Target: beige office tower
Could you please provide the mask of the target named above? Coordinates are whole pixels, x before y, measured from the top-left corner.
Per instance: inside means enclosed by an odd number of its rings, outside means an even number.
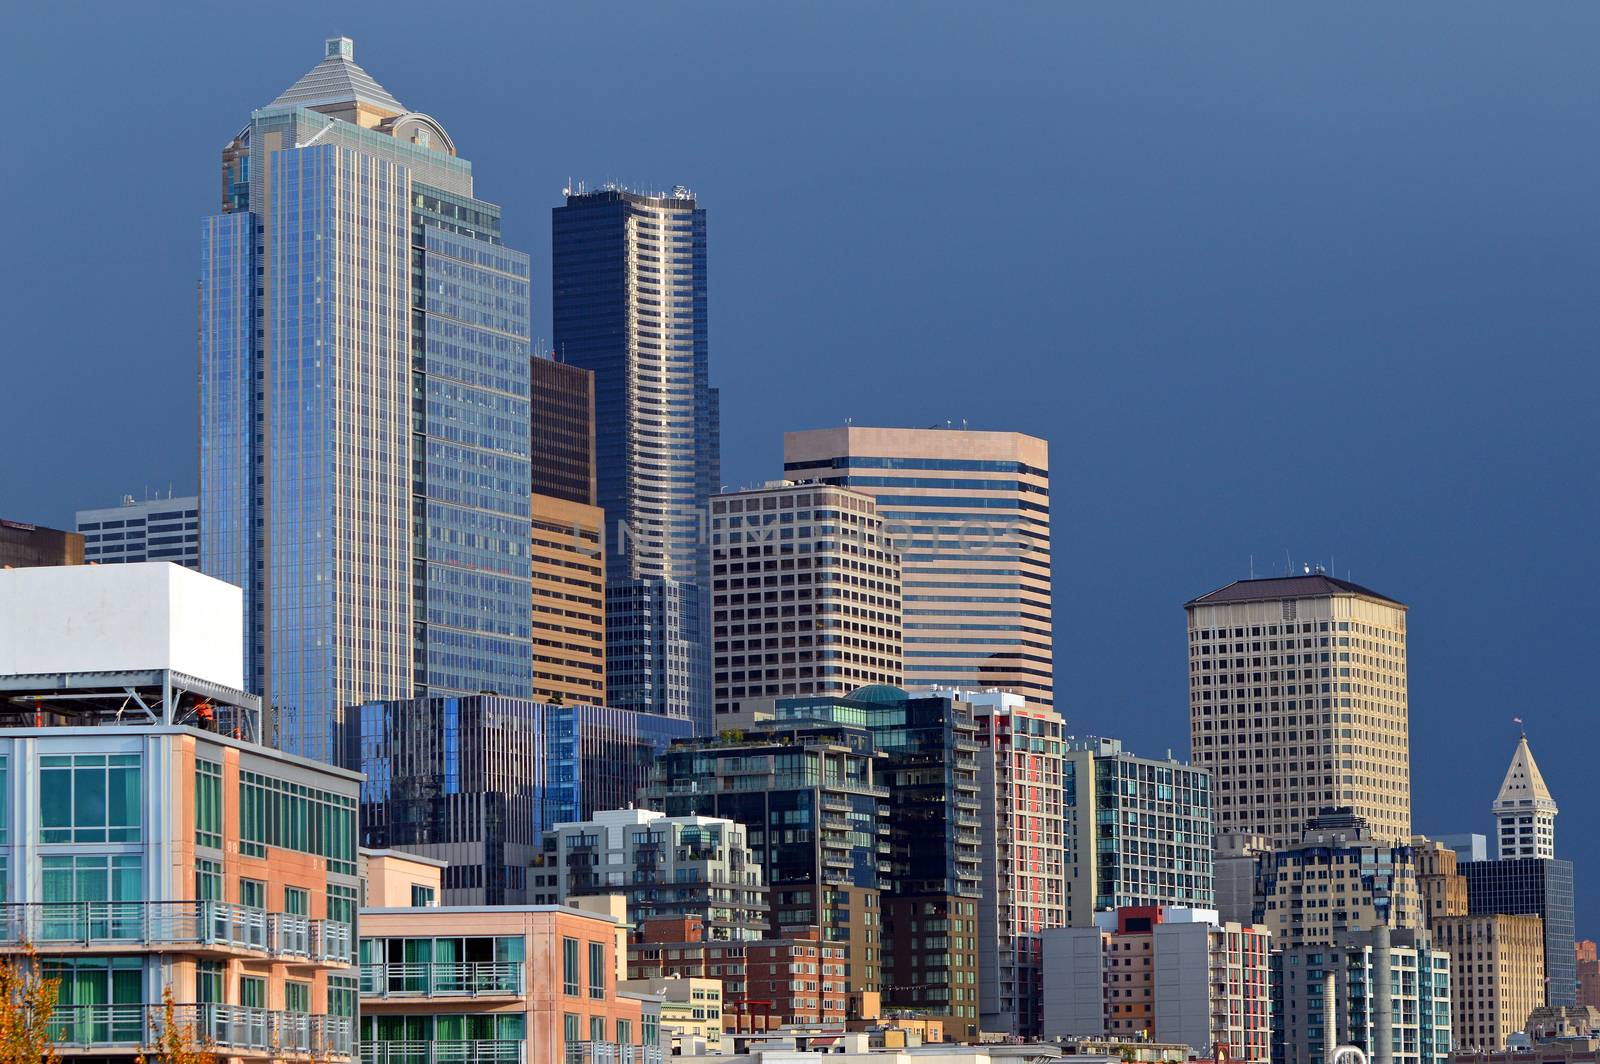
[[[1507,1048],[1510,1035],[1523,1033],[1532,1012],[1545,1004],[1544,933],[1543,920],[1536,915],[1484,914],[1441,917],[1433,923],[1434,945],[1451,953],[1451,1030],[1453,1047],[1458,1051],[1495,1050]]]
[[[745,725],[772,714],[776,699],[799,696],[844,696],[864,685],[901,685],[901,561],[887,541],[884,525],[871,495],[833,486],[779,482],[757,489],[725,493],[712,498],[710,524],[713,599],[714,717],[717,728]]]
[[[1195,766],[1210,769],[1215,781],[1213,804],[1217,831],[1262,835],[1276,848],[1297,843],[1307,822],[1323,808],[1342,807],[1367,820],[1374,838],[1390,842],[1410,841],[1410,809],[1405,605],[1363,587],[1319,573],[1238,581],[1187,603],[1192,757]]]
[[[1003,690],[1024,695],[1031,706],[1053,705],[1050,522],[1047,442],[1021,433],[948,428],[910,429],[847,426],[785,434],[785,476],[794,481],[812,480],[843,486],[874,496],[891,538],[901,553],[904,612],[904,676],[905,686]]]

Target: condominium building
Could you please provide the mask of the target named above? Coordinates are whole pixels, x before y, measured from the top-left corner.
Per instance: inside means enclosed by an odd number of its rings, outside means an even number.
[[[723,1052],[722,987],[721,980],[679,976],[669,976],[650,979],[629,979],[618,983],[618,989],[662,998],[661,1031],[664,1048],[669,1055],[690,1055],[719,1054]]]
[[[529,518],[529,266],[527,256],[502,244],[500,207],[475,196],[473,169],[438,120],[404,106],[354,61],[351,39],[327,39],[320,63],[251,116],[222,152],[221,207],[204,222],[200,284],[200,557],[204,571],[245,589],[247,684],[274,709],[272,740],[287,751],[332,761],[344,709],[370,700],[494,690],[508,696],[531,696]]]
[[[867,729],[843,725],[798,723],[791,725],[772,724],[741,735],[686,740],[675,743],[657,759],[655,775],[641,794],[641,803],[672,816],[700,815],[731,819],[747,826],[748,845],[758,856],[769,891],[770,939],[787,939],[820,926],[823,945],[846,948],[845,979],[834,981],[837,1001],[823,1003],[844,1008],[844,994],[878,993],[881,981],[881,893],[888,867],[888,790],[879,782],[882,760]]]
[[[168,561],[193,569],[199,569],[198,497],[166,497],[138,502],[129,494],[119,506],[78,510],[74,527],[83,536],[85,561],[100,564],[149,561]]]
[[[1396,1064],[1447,1064],[1452,1044],[1451,1015],[1452,974],[1449,954],[1430,943],[1426,932],[1390,930],[1382,926],[1370,930],[1341,932],[1333,942],[1275,947],[1271,957],[1273,1060],[1276,1064],[1325,1064],[1335,1046],[1355,1045],[1371,1060],[1391,1060]]]
[[[702,734],[711,729],[711,623],[709,555],[705,548],[706,506],[721,482],[718,394],[709,384],[706,214],[686,188],[651,196],[608,187],[594,192],[568,190],[565,204],[552,212],[553,343],[556,358],[595,373],[598,501],[605,512],[607,682],[611,704],[622,708],[690,718]]]
[[[1209,910],[1215,907],[1210,772],[1171,759],[1142,758],[1123,750],[1119,740],[1093,737],[1066,740],[1063,768],[1064,817],[1067,846],[1065,862],[1067,921],[1071,927],[1090,927],[1097,912],[1140,906],[1176,906]]]
[[[605,661],[605,517],[597,503],[595,461],[594,377],[590,371],[537,355],[531,360],[532,432],[530,463],[533,478],[531,508],[533,604],[533,695],[538,700],[606,704]]]
[[[1062,790],[1064,755],[1062,718],[1049,708],[1029,704],[1021,695],[998,692],[963,692],[955,696],[971,704],[978,727],[982,882],[979,910],[979,997],[981,1030],[1024,1036],[1037,1036],[1041,1023],[1042,932],[1066,924]]]
[[[733,1032],[764,1031],[788,1022],[818,1022],[824,1001],[819,987],[813,987],[800,1014],[778,1011],[771,997],[751,995],[747,976],[750,951],[755,942],[708,936],[701,916],[651,917],[637,924],[631,932],[627,955],[629,980],[651,980],[669,978],[718,981],[722,989],[721,1004],[724,1031]],[[831,985],[826,1002],[830,1008],[837,1003],[842,1015],[843,999]],[[761,956],[768,957],[778,944],[775,940],[763,939]],[[820,939],[813,933],[808,944],[818,946]],[[840,946],[840,963],[847,951]]]
[[[1530,1015],[1545,1003],[1544,934],[1542,920],[1535,915],[1446,915],[1435,920],[1432,929],[1435,944],[1450,954],[1452,975],[1452,1030],[1455,1050],[1495,1050],[1509,1047],[1511,1036],[1524,1032]]]
[[[1201,1058],[1220,1046],[1229,1061],[1264,1064],[1270,1060],[1269,932],[1262,926],[1220,922],[1213,910],[1160,905],[1125,907],[1098,913],[1090,926],[1052,929],[1044,933],[1043,1036],[1053,1039],[1085,1035],[1184,1044]]]
[[[796,696],[841,696],[867,684],[898,685],[902,676],[900,563],[872,497],[850,489],[780,482],[760,488],[717,495],[710,503],[716,727],[755,720],[759,711],[769,715],[777,699]]]
[[[904,624],[904,674],[907,687],[993,688],[1024,694],[1030,704],[1049,709],[1053,699],[1052,663],[1051,544],[1047,441],[1018,432],[846,427],[785,433],[785,477],[843,486],[874,496],[889,536],[901,554]]]
[[[690,731],[689,722],[591,705],[560,705],[489,695],[368,702],[346,718],[343,738],[351,763],[360,765],[366,778],[361,789],[361,845],[397,849],[446,861],[443,902],[453,906],[527,904],[529,869],[543,854],[543,833],[548,827],[628,805],[649,776],[657,753]]]
[[[34,952],[46,977],[60,980],[50,1031],[63,1058],[131,1059],[164,1022],[164,992],[176,1002],[173,1018],[229,1061],[350,1060],[355,1052],[354,936],[360,883],[354,834],[358,776],[260,745],[261,701],[242,692],[243,615],[240,589],[168,563],[0,571],[0,775],[0,839],[5,845],[0,953]]]
[[[363,1064],[458,1064],[463,1061],[499,1064],[659,1064],[663,1055],[657,1040],[646,1033],[640,1000],[617,992],[615,920],[602,914],[561,906],[500,906],[492,907],[372,908],[362,910],[361,967],[361,1047]]]
[[[651,919],[698,916],[707,935],[716,940],[747,941],[765,937],[768,930],[768,896],[758,860],[749,847],[745,825],[724,818],[689,815],[671,817],[651,810],[628,808],[598,812],[583,821],[554,824],[544,835],[543,854],[531,870],[530,894],[535,902],[557,904],[577,897],[604,894],[625,896],[629,921],[636,927]]]
[[[1533,858],[1551,858],[1555,856],[1554,823],[1558,808],[1531,753],[1526,735],[1521,735],[1492,809],[1496,824],[1497,854],[1500,859]]]
[[[44,566],[81,565],[85,560],[85,543],[82,534],[13,520],[0,519],[0,568],[18,568]]]
[[[1275,947],[1284,948],[1305,943],[1333,942],[1346,930],[1365,930],[1376,926],[1412,930],[1423,927],[1412,848],[1409,844],[1396,846],[1374,838],[1366,821],[1347,810],[1327,810],[1310,821],[1299,844],[1263,855],[1257,876],[1256,918],[1271,930]]]
[[[866,728],[881,759],[876,777],[888,787],[888,863],[883,878],[883,1004],[890,1009],[914,1013],[936,1022],[957,1041],[978,1038],[978,912],[982,883],[981,791],[979,782],[977,725],[970,706],[947,692],[915,697],[898,688],[876,685],[854,690],[848,698],[800,698],[781,700],[775,709],[779,723],[830,722]]]
[[[1470,915],[1537,915],[1543,922],[1546,995],[1544,1004],[1555,1006],[1576,1004],[1575,922],[1572,862],[1562,859],[1520,858],[1505,860],[1463,862],[1458,869],[1467,879],[1468,907]]]
[[[1217,831],[1261,835],[1274,847],[1296,844],[1307,821],[1323,807],[1348,807],[1368,821],[1375,838],[1401,844],[1411,838],[1405,606],[1389,597],[1319,572],[1298,576],[1237,581],[1187,603],[1192,755],[1196,765],[1212,770]]]

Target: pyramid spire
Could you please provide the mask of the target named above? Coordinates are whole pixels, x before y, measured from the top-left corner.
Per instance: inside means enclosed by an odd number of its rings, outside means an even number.
[[[405,113],[407,109],[353,60],[354,43],[350,37],[327,38],[322,60],[268,105],[273,108],[292,106],[305,107],[364,125]]]
[[[1558,808],[1533,757],[1525,733],[1519,739],[1492,810],[1497,822],[1499,856],[1503,859],[1523,857],[1554,858],[1553,824]]]

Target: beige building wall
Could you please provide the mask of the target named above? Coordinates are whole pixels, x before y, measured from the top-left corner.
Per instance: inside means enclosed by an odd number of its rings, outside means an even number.
[[[1297,842],[1307,820],[1325,807],[1348,807],[1369,821],[1376,838],[1398,843],[1411,837],[1406,606],[1356,585],[1318,574],[1237,582],[1187,603],[1193,762],[1214,772],[1216,831],[1260,834],[1276,848]]]
[[[1003,690],[1023,694],[1033,706],[1053,706],[1050,508],[1047,441],[1017,432],[845,427],[785,433],[785,477],[844,485],[876,497],[888,534],[901,553],[905,630],[905,682],[908,687],[934,686]]]
[[[1457,1051],[1506,1049],[1508,1036],[1525,1030],[1530,1015],[1545,1003],[1543,919],[1535,915],[1507,915],[1443,916],[1433,924],[1435,944],[1451,953],[1451,1018],[1454,1046]]]
[[[437,905],[442,893],[442,874],[447,862],[393,850],[361,850],[360,861],[366,884],[364,905],[372,907],[410,907],[420,905]]]
[[[798,696],[843,696],[866,684],[902,684],[902,607],[900,555],[888,544],[883,523],[871,495],[840,488],[785,482],[757,489],[721,494],[711,501],[715,721],[718,726],[742,726],[770,713],[777,699]]]
[[[534,697],[538,700],[606,705],[604,557],[604,511],[598,507],[537,493],[532,496],[532,602]]]
[[[675,1043],[686,1051],[695,1039],[702,1039],[708,1052],[714,1054],[723,1053],[722,982],[717,979],[677,976],[627,980],[618,983],[618,990],[663,997],[661,1017],[663,1040],[669,1044]]]
[[[1438,919],[1450,916],[1466,916],[1468,911],[1467,880],[1457,872],[1457,855],[1455,850],[1425,836],[1417,836],[1412,840],[1418,890],[1424,923],[1431,928]]]

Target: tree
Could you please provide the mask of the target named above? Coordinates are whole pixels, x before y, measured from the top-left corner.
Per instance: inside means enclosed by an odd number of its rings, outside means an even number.
[[[51,1022],[57,1003],[59,980],[42,976],[37,955],[30,945],[24,944],[22,951],[8,956],[0,964],[0,1064],[31,1064],[56,1061],[55,1042],[51,1032]]]
[[[162,1015],[160,1020],[152,1023],[153,1042],[136,1057],[138,1064],[217,1064],[219,1058],[208,1039],[201,1037],[194,1025],[180,1023],[176,1016],[176,1007],[171,987],[163,989]]]

